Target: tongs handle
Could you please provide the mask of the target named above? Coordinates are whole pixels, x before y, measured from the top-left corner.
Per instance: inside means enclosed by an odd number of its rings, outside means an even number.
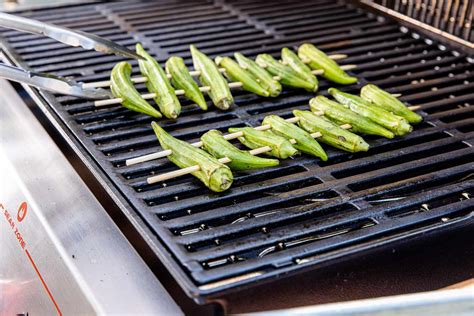
[[[88,88],[84,89],[81,84],[66,80],[62,78],[47,74],[43,74],[26,71],[20,68],[3,64],[0,64],[0,78],[4,78],[13,81],[22,83],[49,91],[62,94],[75,96],[90,99],[99,99],[110,98],[110,94],[107,90],[101,89]]]
[[[76,47],[80,46],[88,50],[94,50],[108,54],[114,54],[136,59],[141,59],[143,58],[133,51],[112,41],[103,38],[96,35],[51,24],[6,13],[0,12],[0,26],[30,33],[46,36],[68,45]]]

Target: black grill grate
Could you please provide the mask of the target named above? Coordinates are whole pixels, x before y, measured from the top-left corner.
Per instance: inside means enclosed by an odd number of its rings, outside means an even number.
[[[149,125],[151,119],[118,106],[95,109],[92,103],[70,97],[43,94],[54,111],[101,169],[101,175],[126,197],[132,210],[141,216],[155,250],[173,259],[165,262],[190,295],[199,297],[244,283],[303,269],[352,252],[384,244],[385,240],[399,238],[472,219],[473,159],[474,67],[466,57],[402,31],[395,23],[375,17],[341,1],[213,1],[195,1],[125,2],[102,3],[20,12],[24,16],[92,32],[132,47],[136,41],[142,42],[161,63],[173,54],[179,54],[190,65],[189,44],[193,43],[212,56],[240,51],[253,57],[262,51],[278,55],[282,46],[294,46],[308,40],[330,53],[344,53],[351,56],[340,63],[358,65],[354,73],[361,78],[360,83],[372,82],[394,93],[403,93],[402,100],[421,106],[426,119],[409,136],[395,140],[367,137],[371,147],[368,153],[350,154],[328,148],[329,161],[323,162],[304,156],[284,161],[276,168],[237,173],[234,186],[223,194],[213,194],[190,176],[152,185],[146,184],[146,177],[174,169],[173,165],[165,159],[124,167],[125,159],[161,150]],[[107,80],[111,67],[122,58],[69,47],[49,39],[7,30],[0,30],[8,54],[21,66],[86,81]],[[233,126],[256,125],[269,113],[289,117],[293,109],[306,107],[311,94],[287,88],[278,99],[265,99],[243,92],[235,92],[236,105],[230,111],[220,112],[212,108],[206,113],[187,102],[178,121],[160,121],[164,128],[183,140],[193,141],[212,127],[224,131]],[[329,82],[321,80],[321,94],[329,87]],[[361,86],[350,86],[346,91],[356,91]]]

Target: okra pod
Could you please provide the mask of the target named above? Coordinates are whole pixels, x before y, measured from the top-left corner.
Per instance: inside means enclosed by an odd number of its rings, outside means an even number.
[[[272,75],[262,68],[255,62],[253,60],[246,57],[240,53],[235,53],[234,56],[237,61],[242,68],[247,71],[254,76],[255,80],[268,92],[271,97],[276,97],[282,92],[282,87],[280,83],[274,79]]]
[[[206,110],[208,109],[208,107],[205,99],[197,84],[190,74],[188,69],[185,64],[183,59],[180,57],[172,56],[167,60],[166,65],[166,69],[167,73],[171,75],[171,81],[175,88],[183,90],[186,97],[197,104],[201,109]]]
[[[335,61],[328,57],[325,53],[318,49],[314,45],[307,43],[301,45],[298,49],[298,55],[304,63],[308,64],[312,69],[324,71],[322,75],[325,78],[336,83],[346,85],[352,84],[357,82],[357,78],[350,76],[343,70],[340,67]]]
[[[165,117],[172,119],[176,119],[179,115],[181,111],[181,106],[173,88],[167,77],[165,72],[155,59],[149,55],[138,42],[136,45],[136,53],[145,59],[138,60],[140,70],[143,76],[148,79],[145,83],[147,88],[150,92],[155,94],[154,100]]]
[[[291,143],[285,138],[266,131],[255,130],[255,129],[248,127],[242,128],[229,128],[229,133],[239,132],[239,131],[243,133],[243,136],[237,138],[242,144],[251,149],[261,148],[262,147],[268,146],[272,149],[267,154],[281,159],[285,159],[298,153],[297,149],[295,149]]]
[[[225,74],[231,81],[235,81],[243,83],[242,87],[243,89],[265,97],[269,97],[269,92],[263,88],[251,74],[244,69],[236,62],[229,57],[221,57],[219,56],[215,58],[216,64],[221,67],[225,69]]]
[[[417,124],[423,120],[421,116],[407,108],[404,104],[395,97],[389,93],[372,84],[368,84],[361,88],[361,97],[377,106],[381,107],[388,111],[405,118],[408,122]]]
[[[394,137],[394,134],[390,131],[370,120],[356,113],[342,105],[323,96],[318,96],[310,100],[310,107],[313,112],[321,112],[333,121],[340,125],[348,123],[352,126],[351,131],[358,133],[363,133],[371,135],[379,135],[390,139]]]
[[[309,82],[299,76],[297,72],[290,67],[274,59],[271,55],[267,54],[259,54],[256,59],[256,63],[261,67],[268,71],[271,74],[279,78],[280,83],[284,85],[289,86],[296,88],[301,88],[305,89],[309,91],[313,91],[313,85]]]
[[[210,87],[210,91],[208,93],[215,106],[223,110],[227,110],[234,102],[228,83],[220,72],[216,64],[207,56],[201,52],[193,45],[190,46],[194,67],[196,70],[200,71],[199,79],[202,84]]]
[[[293,139],[297,142],[293,146],[300,151],[320,158],[324,161],[327,161],[328,157],[323,149],[320,145],[309,133],[293,124],[286,121],[282,118],[278,116],[274,115],[270,115],[265,117],[262,123],[264,125],[270,125],[273,132],[279,135],[288,139]]]
[[[301,60],[293,51],[286,47],[281,49],[281,53],[282,61],[288,65],[304,79],[312,85],[312,90],[309,92],[317,92],[318,88],[318,81],[315,75],[313,75],[310,68],[305,64]]]
[[[172,154],[168,156],[168,159],[180,168],[184,168],[192,166],[199,165],[200,169],[201,170],[191,173],[196,177],[214,192],[221,192],[227,190],[231,185],[233,181],[233,175],[230,169],[227,165],[221,163],[214,157],[208,153],[185,142],[175,138],[169,134],[155,122],[152,122],[152,127],[163,149],[168,150],[172,150]]]
[[[402,136],[412,131],[413,128],[410,125],[407,120],[400,116],[398,116],[382,108],[374,106],[367,101],[358,96],[342,92],[339,90],[331,87],[328,91],[338,102],[346,106],[355,112],[369,119],[391,131],[398,136]]]
[[[234,146],[222,136],[222,133],[216,130],[210,130],[204,134],[201,138],[203,145],[203,149],[215,157],[220,158],[226,157],[231,160],[227,165],[233,170],[246,170],[277,166],[280,162],[276,159],[271,159],[254,156],[247,151],[240,150]]]
[[[293,112],[294,116],[299,118],[298,125],[303,129],[310,133],[314,133],[319,132],[322,136],[318,140],[331,146],[350,152],[368,151],[370,145],[366,143],[363,138],[342,128],[338,125],[321,116],[316,115],[309,111],[294,110]]]
[[[140,112],[156,118],[160,118],[162,117],[161,113],[141,97],[140,93],[136,90],[132,81],[131,80],[131,65],[127,62],[120,62],[114,66],[112,70],[110,79],[111,83],[111,91],[114,97],[123,99],[122,100],[121,104],[125,107],[133,111]]]

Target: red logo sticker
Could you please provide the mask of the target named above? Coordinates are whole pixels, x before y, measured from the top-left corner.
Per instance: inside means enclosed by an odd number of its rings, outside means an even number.
[[[26,202],[22,202],[18,209],[17,218],[18,222],[21,222],[25,217],[27,213],[27,204]]]

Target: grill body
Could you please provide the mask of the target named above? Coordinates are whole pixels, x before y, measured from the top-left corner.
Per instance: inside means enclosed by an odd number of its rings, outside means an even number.
[[[425,119],[409,136],[392,140],[366,137],[372,147],[367,153],[351,154],[325,147],[330,159],[325,163],[306,156],[283,161],[279,167],[235,174],[235,183],[229,191],[221,194],[212,193],[190,176],[152,185],[145,183],[148,176],[168,171],[174,168],[165,158],[127,167],[124,163],[126,159],[161,150],[149,125],[151,119],[118,106],[97,109],[87,101],[32,90],[36,101],[75,148],[80,156],[140,233],[154,260],[160,260],[189,295],[199,302],[242,286],[250,286],[288,274],[321,268],[338,260],[405,241],[422,234],[440,232],[473,223],[472,177],[473,169],[473,67],[467,56],[425,39],[390,20],[369,14],[353,4],[342,1],[225,1],[209,2],[200,0],[189,2],[162,1],[97,3],[19,12],[25,16],[94,33],[131,47],[139,40],[162,64],[170,55],[180,55],[189,66],[191,62],[188,46],[192,43],[213,57],[239,51],[252,57],[263,51],[278,56],[282,46],[295,47],[304,42],[311,42],[329,53],[344,53],[350,56],[340,64],[358,64],[353,73],[360,78],[359,84],[343,88],[348,92],[355,92],[369,81],[393,93],[401,93],[403,101],[420,106]],[[122,58],[72,48],[48,39],[1,29],[0,34],[4,60],[32,70],[74,78],[79,81],[107,80],[112,66]],[[174,136],[191,142],[211,128],[223,130],[236,126],[257,126],[267,114],[277,114],[287,118],[293,109],[307,109],[311,94],[286,88],[280,97],[273,99],[261,98],[243,91],[235,93],[236,105],[224,113],[213,108],[206,112],[184,101],[183,113],[177,121],[160,120],[160,124]],[[319,93],[324,95],[331,84],[321,79]],[[138,68],[136,62],[131,61],[136,75]]]

